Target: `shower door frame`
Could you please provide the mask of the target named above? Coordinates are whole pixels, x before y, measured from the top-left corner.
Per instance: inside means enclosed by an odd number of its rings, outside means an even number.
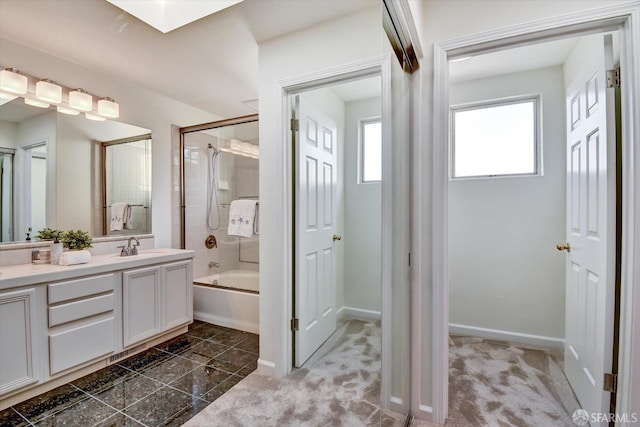
[[[180,140],[180,227],[180,245],[181,249],[186,249],[186,226],[185,217],[186,213],[185,174],[185,161],[184,157],[185,141],[185,134],[207,130],[231,126],[254,122],[259,122],[259,114],[250,115],[199,124],[179,128]]]

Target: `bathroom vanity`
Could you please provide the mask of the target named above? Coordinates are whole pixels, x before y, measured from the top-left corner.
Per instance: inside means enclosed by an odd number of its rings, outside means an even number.
[[[0,276],[0,410],[109,365],[186,331],[193,319],[192,266],[193,251],[172,249],[151,249],[142,251],[139,255],[123,257],[113,254],[94,256],[90,263],[72,266],[22,264],[3,267]]]

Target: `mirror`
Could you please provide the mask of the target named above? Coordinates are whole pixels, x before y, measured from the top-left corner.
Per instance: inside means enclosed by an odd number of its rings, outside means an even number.
[[[15,150],[0,148],[0,242],[6,242],[13,241],[13,159]]]
[[[2,242],[24,241],[30,226],[32,238],[44,226],[61,230],[78,229],[86,230],[95,237],[113,234],[104,231],[104,215],[103,193],[107,187],[104,183],[102,143],[145,135],[149,142],[145,144],[146,154],[129,164],[127,173],[110,174],[112,187],[129,186],[132,175],[142,168],[147,181],[140,188],[147,194],[144,198],[146,207],[144,216],[136,215],[139,226],[123,231],[117,234],[137,234],[150,232],[151,168],[151,137],[149,129],[114,121],[94,121],[86,119],[84,115],[72,116],[45,109],[25,105],[21,97],[0,105],[0,153],[2,162],[1,227]]]
[[[151,184],[151,134],[145,134],[113,141],[101,142],[102,172],[102,235],[143,234],[151,232],[150,222]]]

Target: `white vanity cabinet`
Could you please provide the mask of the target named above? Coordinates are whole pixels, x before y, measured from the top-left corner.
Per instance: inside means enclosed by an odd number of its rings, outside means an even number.
[[[35,384],[42,380],[40,353],[41,349],[39,320],[38,311],[39,307],[38,300],[42,290],[35,287],[30,287],[24,289],[8,291],[0,291],[0,396],[27,386]]]
[[[0,276],[0,410],[90,373],[186,332],[188,324],[193,320],[192,267],[193,251],[174,249],[156,249],[151,252],[142,252],[138,256],[122,257],[113,254],[93,256],[90,263],[71,266],[21,264],[2,268]]]
[[[165,264],[160,266],[131,270],[123,272],[123,347],[127,348],[158,334],[191,322],[193,316],[192,281],[192,260]]]
[[[115,272],[106,274],[48,284],[48,327],[50,374],[54,375],[105,355],[110,355],[117,349],[116,322],[115,314],[116,310],[116,301],[115,292],[118,281],[118,276]]]

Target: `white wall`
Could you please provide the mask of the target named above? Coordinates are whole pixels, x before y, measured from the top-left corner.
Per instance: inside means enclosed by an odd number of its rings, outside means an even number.
[[[564,299],[565,255],[555,249],[555,245],[565,239],[565,174],[564,81],[561,67],[554,67],[460,83],[450,87],[450,105],[527,95],[540,95],[542,116],[542,160],[543,176],[483,178],[451,180],[449,184],[449,255],[450,323],[467,326],[557,338],[564,338]]]
[[[346,103],[344,176],[345,194],[345,224],[343,238],[345,255],[344,306],[353,309],[381,314],[381,182],[358,183],[358,153],[360,120],[381,117],[381,101],[380,97]]]
[[[259,60],[260,78],[259,87],[260,109],[260,188],[262,233],[261,238],[261,264],[260,277],[261,287],[260,310],[260,368],[278,374],[284,374],[290,367],[285,364],[286,356],[291,350],[287,345],[286,325],[289,321],[288,315],[290,308],[285,304],[290,298],[288,292],[290,279],[287,275],[289,243],[285,237],[288,233],[290,214],[286,197],[288,187],[283,187],[288,166],[279,116],[274,106],[281,95],[274,89],[278,80],[378,56],[384,52],[383,47],[386,40],[381,25],[380,8],[376,6],[364,12],[348,16],[280,38],[261,43],[259,47]]]
[[[120,121],[134,124],[151,130],[153,139],[152,231],[155,236],[155,244],[159,247],[179,246],[179,234],[175,238],[177,222],[173,218],[179,215],[179,186],[175,180],[179,175],[176,169],[179,162],[179,150],[173,148],[178,144],[172,145],[172,139],[177,136],[172,125],[181,127],[221,119],[219,117],[129,83],[120,78],[114,78],[105,74],[100,70],[90,70],[6,39],[1,39],[0,62],[16,68],[30,75],[50,78],[68,87],[81,87],[91,93],[101,96],[110,96],[120,104]]]
[[[440,350],[431,348],[433,322],[431,317],[432,297],[434,291],[432,277],[433,265],[431,261],[438,248],[432,247],[433,195],[432,162],[434,145],[447,142],[433,140],[433,98],[434,86],[433,79],[434,69],[433,47],[435,43],[533,21],[627,2],[623,0],[582,0],[566,1],[544,0],[459,0],[455,1],[441,0],[410,0],[424,55],[419,72],[421,90],[414,120],[417,125],[415,130],[417,137],[414,141],[414,154],[417,158],[414,180],[420,183],[417,199],[418,212],[414,215],[414,228],[422,231],[418,245],[420,265],[416,266],[423,274],[419,281],[420,299],[417,304],[420,313],[418,322],[413,325],[420,330],[414,337],[419,337],[419,342],[413,342],[413,349],[422,349],[418,365],[413,368],[421,373],[414,385],[413,406],[418,416],[428,418],[431,406],[438,402],[433,400],[431,375],[433,361],[429,354]]]
[[[17,137],[18,127],[17,123],[13,122],[4,121],[0,121],[0,147],[14,149],[17,147]]]

